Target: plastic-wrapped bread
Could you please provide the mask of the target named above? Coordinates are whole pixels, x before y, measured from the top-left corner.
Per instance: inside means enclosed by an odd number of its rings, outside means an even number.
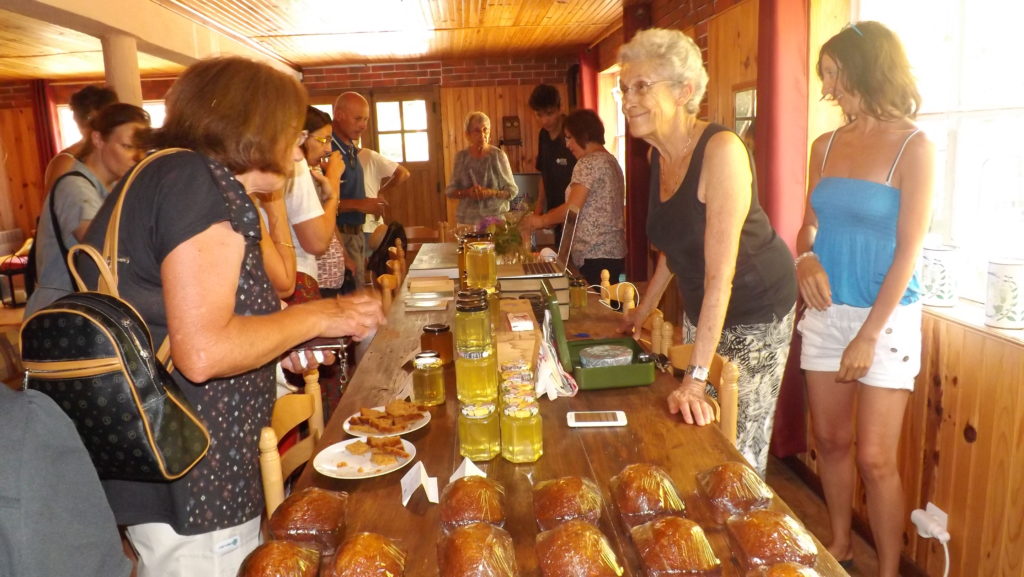
[[[773,497],[772,491],[750,467],[742,463],[733,461],[724,463],[701,473],[697,477],[700,492],[710,505],[716,522],[723,524],[732,515],[768,507]]]
[[[440,577],[514,577],[518,574],[514,553],[514,547],[510,534],[502,528],[487,523],[479,522],[455,528],[441,538],[438,544],[438,560]]]
[[[649,464],[642,463],[628,465],[617,475],[611,479],[611,493],[622,519],[628,527],[639,525],[665,515],[683,516],[685,512],[685,505],[669,475],[662,468]]]
[[[374,533],[359,533],[346,540],[321,574],[321,577],[400,577],[404,575],[406,555],[390,538]]]
[[[318,549],[324,555],[333,554],[344,536],[348,494],[311,487],[292,494],[281,503],[270,518],[269,525],[270,534],[273,539],[290,541]]]
[[[539,533],[536,540],[536,553],[542,577],[620,577],[624,571],[603,533],[591,523],[581,520],[572,520],[561,524],[550,530]]]
[[[504,503],[504,488],[498,483],[488,478],[480,476],[466,476],[450,483],[444,488],[439,500],[442,528],[447,531],[459,526],[477,522],[486,522],[498,526],[503,526],[505,520]]]
[[[815,569],[795,563],[787,562],[773,565],[769,567],[761,567],[754,573],[747,577],[821,577],[819,573]]]
[[[730,517],[726,524],[728,531],[736,545],[734,555],[749,569],[786,562],[790,562],[813,566],[817,558],[817,548],[813,539],[803,526],[791,517],[781,512],[769,510],[756,510]]]
[[[548,480],[538,483],[533,490],[533,505],[535,518],[541,531],[548,530],[564,522],[575,519],[581,519],[596,524],[601,516],[602,497],[596,484],[590,479],[572,476]]]
[[[320,554],[318,550],[304,547],[298,544],[286,541],[269,541],[255,549],[243,560],[236,577],[315,577],[319,574]]]
[[[649,577],[684,575],[702,576],[715,575],[720,571],[721,562],[714,552],[702,528],[695,522],[680,517],[668,516],[631,528],[631,536],[642,563]]]

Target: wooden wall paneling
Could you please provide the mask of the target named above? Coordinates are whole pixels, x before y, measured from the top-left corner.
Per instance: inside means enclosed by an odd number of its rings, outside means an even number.
[[[808,155],[814,139],[824,132],[833,130],[842,124],[843,120],[841,109],[833,103],[820,101],[822,83],[815,72],[820,47],[832,36],[841,30],[843,26],[850,22],[851,14],[851,0],[810,0],[810,19],[808,65],[809,75],[808,98]]]
[[[13,221],[13,225],[23,230],[28,237],[34,229],[43,198],[42,185],[43,169],[40,165],[36,148],[36,132],[32,110],[29,106],[20,108],[0,109],[0,137],[3,141],[4,162],[7,174],[9,202],[13,215],[4,219]]]
[[[738,4],[716,15],[708,24],[708,44],[707,67],[709,81],[707,94],[708,120],[722,124],[733,130],[733,91],[738,88],[753,85],[757,79],[758,15],[758,0],[749,0]]]

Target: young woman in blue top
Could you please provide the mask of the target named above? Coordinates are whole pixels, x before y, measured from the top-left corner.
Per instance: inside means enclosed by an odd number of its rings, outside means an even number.
[[[892,32],[877,22],[862,22],[848,27],[822,45],[817,68],[824,96],[841,107],[848,123],[815,139],[811,153],[808,203],[798,240],[797,275],[800,292],[808,308],[798,327],[803,337],[801,364],[805,370],[821,477],[832,527],[831,553],[842,562],[852,557],[850,530],[856,464],[864,483],[870,520],[879,559],[879,576],[897,576],[904,516],[904,501],[897,466],[897,452],[905,407],[920,365],[921,313],[915,268],[931,218],[934,147],[912,122],[921,103],[902,44]]]

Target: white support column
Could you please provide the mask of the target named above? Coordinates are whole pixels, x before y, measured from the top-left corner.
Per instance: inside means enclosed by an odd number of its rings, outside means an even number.
[[[101,37],[106,81],[117,93],[120,101],[138,106],[142,105],[141,79],[138,64],[138,51],[135,37],[120,33],[110,33]]]

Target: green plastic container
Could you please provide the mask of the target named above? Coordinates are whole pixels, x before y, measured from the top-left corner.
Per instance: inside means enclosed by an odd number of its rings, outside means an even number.
[[[560,313],[557,298],[546,279],[542,284],[542,293],[551,312],[552,324],[552,332],[555,336],[559,359],[565,371],[573,374],[580,390],[593,390],[650,385],[655,379],[655,366],[653,362],[640,363],[636,362],[636,355],[644,351],[632,337],[605,339],[588,339],[568,341]],[[585,368],[580,365],[579,351],[593,345],[609,344],[624,346],[634,351],[634,362],[628,365],[618,366]]]

